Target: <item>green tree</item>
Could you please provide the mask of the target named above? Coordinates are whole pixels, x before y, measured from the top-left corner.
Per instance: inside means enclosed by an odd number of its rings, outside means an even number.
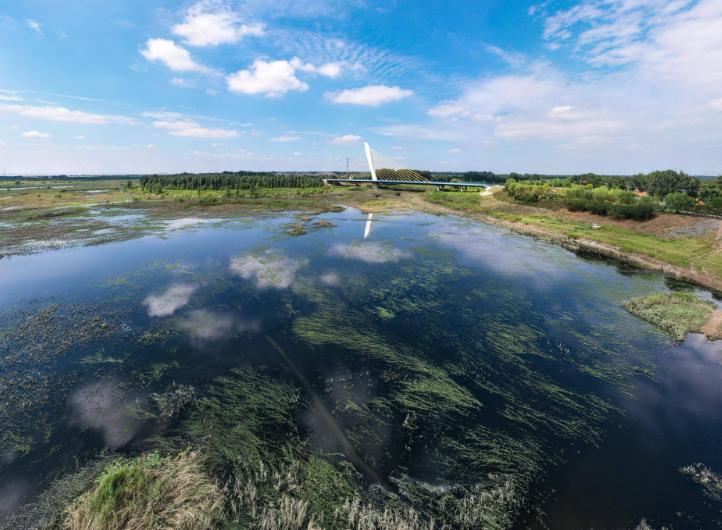
[[[694,177],[690,176],[683,172],[678,172],[671,170],[657,171],[650,173],[647,177],[647,191],[653,195],[659,197],[665,197],[671,193],[683,193],[693,197],[697,196],[700,188],[700,181]]]
[[[702,183],[700,188],[699,195],[704,201],[708,201],[715,198],[722,197],[722,177],[715,180],[707,180]]]
[[[690,211],[694,206],[694,200],[688,194],[677,192],[673,192],[665,196],[664,201],[666,208],[675,212],[686,211]]]

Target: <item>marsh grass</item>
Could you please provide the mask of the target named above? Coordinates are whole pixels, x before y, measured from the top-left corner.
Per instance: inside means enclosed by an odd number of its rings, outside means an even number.
[[[714,303],[700,299],[694,293],[681,292],[656,293],[641,297],[631,298],[624,303],[624,307],[632,314],[656,326],[670,334],[676,341],[683,341],[687,333],[699,331],[702,326],[706,323],[714,309]]]
[[[152,453],[133,459],[121,459],[110,464],[99,477],[94,488],[83,495],[68,509],[64,527],[68,530],[141,530],[157,528],[170,528],[180,530],[198,530],[210,528],[219,520],[223,503],[222,492],[204,471],[199,453],[184,452],[172,457],[165,457]]]

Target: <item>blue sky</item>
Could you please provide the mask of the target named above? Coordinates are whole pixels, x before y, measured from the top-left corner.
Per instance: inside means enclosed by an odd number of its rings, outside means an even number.
[[[205,0],[184,2],[127,0],[123,2],[24,0],[0,3],[0,170],[12,174],[70,173],[75,174],[236,170],[343,170],[347,156],[361,170],[363,139],[398,166],[440,170],[480,170],[558,173],[583,172],[634,173],[663,168],[683,169],[698,174],[722,174],[722,0],[601,0],[524,2],[515,0],[375,1],[365,0]]]

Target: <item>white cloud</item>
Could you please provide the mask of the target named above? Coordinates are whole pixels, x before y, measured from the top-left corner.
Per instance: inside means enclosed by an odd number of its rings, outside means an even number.
[[[26,138],[35,139],[44,139],[52,137],[49,133],[41,132],[36,130],[32,130],[30,131],[26,131],[22,133],[22,137]]]
[[[279,97],[290,91],[306,91],[309,87],[306,83],[298,79],[295,74],[296,70],[290,62],[285,60],[267,61],[260,59],[256,59],[249,69],[241,70],[227,77],[228,89],[234,92],[249,94],[262,94],[268,97]]]
[[[42,34],[42,27],[40,23],[35,20],[31,19],[27,19],[26,22],[29,28],[39,34]]]
[[[153,294],[146,297],[143,303],[147,308],[148,315],[152,317],[159,317],[172,315],[175,311],[188,304],[191,296],[197,289],[197,286],[185,284],[177,284],[169,287],[163,292],[159,294]]]
[[[288,143],[300,141],[302,139],[298,136],[280,136],[270,139],[271,142],[282,143]]]
[[[512,52],[508,51],[496,46],[490,45],[486,45],[485,48],[488,52],[498,57],[508,64],[508,65],[516,68],[522,66],[526,61],[526,57],[524,54],[517,52]]]
[[[480,121],[489,121],[497,115],[514,110],[534,108],[542,100],[547,100],[550,96],[560,93],[564,88],[559,76],[547,67],[543,67],[534,72],[521,75],[508,75],[493,77],[469,84],[458,99],[445,101],[429,110],[429,115],[439,118],[462,118]]]
[[[291,66],[296,70],[308,73],[312,73],[319,74],[326,77],[332,78],[336,78],[340,76],[344,67],[341,62],[337,62],[327,63],[320,66],[316,66],[310,63],[303,63],[299,58],[295,57],[290,62]]]
[[[325,94],[335,104],[348,104],[368,106],[378,106],[383,104],[400,100],[413,95],[413,91],[401,88],[397,86],[375,85],[370,85],[355,89],[346,89],[339,92]]]
[[[331,139],[331,143],[339,145],[353,143],[363,140],[360,136],[351,134],[341,136]]]
[[[264,25],[259,23],[243,24],[237,14],[231,11],[224,10],[213,12],[205,12],[203,4],[198,4],[190,8],[183,23],[174,25],[171,29],[173,33],[183,38],[184,42],[188,45],[202,47],[236,43],[245,36],[262,36],[265,32]]]
[[[169,68],[174,71],[189,72],[202,72],[209,73],[210,69],[194,61],[190,53],[184,48],[170,40],[157,38],[147,40],[145,46],[140,52],[148,61],[155,62],[162,62]]]
[[[186,119],[164,119],[153,122],[153,127],[168,130],[170,135],[181,137],[204,138],[233,138],[239,136],[239,132],[231,129],[215,128],[210,128],[204,127],[192,120]]]
[[[26,117],[44,119],[52,121],[87,124],[109,124],[113,123],[128,124],[135,124],[135,120],[125,116],[117,115],[106,115],[90,113],[68,109],[63,107],[51,106],[8,105],[7,105],[0,105],[0,113],[7,112],[17,114]]]
[[[77,135],[73,136],[73,139],[78,140],[83,140],[87,137],[86,136],[81,134],[82,135]]]

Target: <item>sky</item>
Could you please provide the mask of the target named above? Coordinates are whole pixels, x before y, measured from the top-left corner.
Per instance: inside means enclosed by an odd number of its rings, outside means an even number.
[[[238,170],[345,170],[347,157],[353,169],[363,169],[363,140],[395,167],[450,171],[481,170],[560,174],[585,173],[630,174],[668,168],[706,175],[722,175],[722,0],[436,0],[194,0],[190,1],[0,0],[0,174],[111,174]]]

